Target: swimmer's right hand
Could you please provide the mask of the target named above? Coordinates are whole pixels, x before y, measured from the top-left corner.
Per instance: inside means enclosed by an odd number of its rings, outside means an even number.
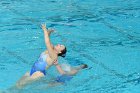
[[[56,30],[53,29],[49,29],[47,30],[49,35]]]
[[[41,24],[41,27],[43,31],[47,31],[47,32],[49,35],[56,30],[52,29],[48,29],[46,28],[46,24]]]
[[[56,67],[58,65],[58,61],[57,60],[53,63]]]

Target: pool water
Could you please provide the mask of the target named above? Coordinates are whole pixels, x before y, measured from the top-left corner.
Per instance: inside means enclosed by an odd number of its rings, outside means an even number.
[[[140,31],[140,0],[0,0],[0,91],[6,91],[10,93],[75,93],[140,93]],[[51,40],[54,44],[61,43],[66,45],[68,50],[67,55],[65,59],[61,58],[59,60],[60,63],[66,62],[73,66],[76,66],[84,63],[89,66],[87,69],[83,70],[75,76],[73,78],[70,82],[62,85],[52,87],[48,87],[48,81],[50,81],[58,75],[54,66],[47,71],[48,77],[39,82],[30,85],[24,89],[20,90],[7,90],[12,86],[16,83],[16,82],[25,72],[30,70],[32,65],[42,51],[44,51],[46,47],[45,47],[43,34],[40,28],[40,23],[46,23],[48,27],[53,28],[57,31],[51,35]]]

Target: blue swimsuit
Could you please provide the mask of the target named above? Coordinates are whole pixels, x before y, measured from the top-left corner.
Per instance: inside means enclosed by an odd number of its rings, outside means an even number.
[[[36,60],[32,67],[30,73],[30,77],[34,72],[38,71],[42,72],[45,76],[46,74],[46,70],[47,62],[46,61],[47,55],[43,52],[40,56],[37,61]],[[72,76],[64,75],[60,75],[62,76],[58,76],[56,79],[57,82],[66,83],[66,82],[71,80],[73,77]]]
[[[38,71],[42,72],[45,76],[46,74],[46,69],[45,71],[47,64],[46,60],[47,56],[44,51],[40,56],[37,61],[34,62],[36,63],[34,63],[30,72],[30,77],[34,72]]]

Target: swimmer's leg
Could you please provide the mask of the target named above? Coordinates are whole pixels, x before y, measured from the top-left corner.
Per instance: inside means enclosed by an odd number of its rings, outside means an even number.
[[[44,90],[49,89],[53,87],[59,86],[65,84],[60,82],[56,82],[52,81],[54,82],[48,82],[46,85],[40,86],[34,89],[40,90]]]
[[[24,73],[26,74],[22,76],[16,83],[16,84],[11,87],[7,89],[8,91],[17,89],[21,89],[25,84],[25,83],[27,80],[28,77],[29,79],[29,72],[26,72],[28,73]]]
[[[29,72],[26,72],[28,73],[24,73],[26,74],[22,76],[16,83],[16,84],[7,89],[8,91],[17,89],[21,89],[26,83],[24,83],[28,81],[27,80],[29,77]]]
[[[57,82],[50,82],[48,85],[48,87],[52,87],[64,84],[65,83]]]
[[[71,71],[67,72],[67,75],[74,75],[78,73],[79,71],[88,67],[86,64],[82,64],[82,65],[75,67],[71,67]]]
[[[30,77],[30,75],[28,71],[27,73],[24,74],[26,75],[24,75],[17,81],[16,86],[17,88],[21,88],[22,86],[26,85],[26,84],[28,81]]]
[[[76,67],[73,67],[73,69],[79,70],[83,69],[88,68],[88,65],[84,64],[81,65]]]
[[[16,83],[16,87],[18,88],[22,88],[27,85],[35,81],[44,76],[44,74],[39,71],[35,72],[34,75],[33,73],[31,77],[29,72],[25,73],[25,75],[21,77],[19,81]]]

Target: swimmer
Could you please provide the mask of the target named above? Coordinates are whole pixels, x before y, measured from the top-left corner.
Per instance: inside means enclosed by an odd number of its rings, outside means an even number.
[[[39,79],[40,78],[45,76],[46,74],[46,70],[50,68],[50,67],[54,65],[61,74],[64,74],[64,72],[61,68],[58,63],[58,58],[59,56],[64,57],[65,57],[65,55],[67,51],[66,47],[64,45],[58,44],[54,46],[51,42],[50,39],[50,34],[55,31],[51,29],[47,29],[45,24],[42,24],[41,27],[43,31],[44,35],[45,42],[47,49],[41,53],[39,58],[36,60],[31,69],[30,72],[25,73],[25,75],[16,83],[16,87],[19,88],[23,87],[23,86],[28,84]]]
[[[67,50],[65,46],[60,44],[58,44],[55,46],[51,43],[49,35],[53,32],[55,31],[51,29],[47,29],[45,24],[42,24],[42,29],[44,33],[45,42],[47,49],[48,50],[46,50],[40,54],[40,57],[36,60],[31,69],[30,72],[26,72],[24,76],[22,76],[13,88],[22,88],[27,85],[33,82],[38,80],[46,75],[46,70],[50,68],[50,67],[54,65],[60,74],[60,78],[59,75],[56,80],[57,82],[61,82],[62,80],[59,80],[67,76],[72,76],[74,75],[82,69],[87,67],[87,65],[81,65],[77,67],[71,67],[67,65],[61,64],[63,65],[58,64],[58,58],[59,56],[64,57],[65,57]],[[68,80],[68,77],[67,79],[63,79],[63,82]]]

